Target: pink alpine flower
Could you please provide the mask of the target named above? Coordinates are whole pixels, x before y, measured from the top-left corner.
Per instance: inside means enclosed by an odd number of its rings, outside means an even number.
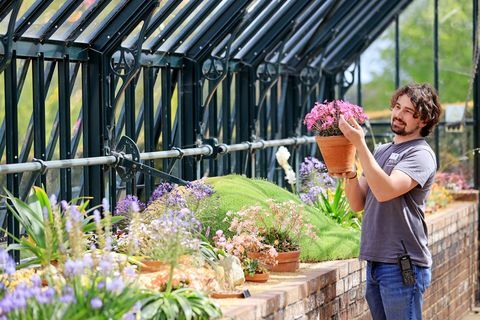
[[[334,100],[329,102],[325,100],[323,103],[317,102],[314,105],[311,111],[307,113],[304,119],[304,124],[306,124],[308,131],[314,131],[317,135],[324,136],[332,136],[343,135],[338,127],[338,123],[340,115],[344,115],[345,118],[348,119],[353,117],[359,124],[363,124],[368,118],[361,107],[342,100]]]

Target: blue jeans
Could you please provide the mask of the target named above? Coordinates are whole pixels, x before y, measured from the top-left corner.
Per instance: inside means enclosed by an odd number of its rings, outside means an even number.
[[[431,269],[414,265],[414,272],[417,284],[408,286],[403,284],[399,264],[390,264],[375,262],[367,262],[367,276],[366,299],[370,309],[371,314],[374,320],[382,320],[386,319],[391,320],[418,320],[422,319],[422,312],[423,294],[430,284],[431,278]]]

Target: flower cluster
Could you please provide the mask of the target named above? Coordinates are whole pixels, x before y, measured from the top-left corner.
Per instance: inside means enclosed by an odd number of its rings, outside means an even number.
[[[144,221],[151,221],[167,212],[169,210],[179,210],[187,208],[198,216],[200,216],[211,208],[215,204],[214,191],[212,186],[208,185],[204,178],[196,181],[190,182],[185,186],[178,186],[167,183],[163,183],[158,186],[153,193],[148,205],[144,212]]]
[[[166,182],[167,183],[163,183],[159,184],[152,194],[148,202],[148,206],[149,205],[156,200],[164,196],[164,195],[169,193],[173,190],[174,186],[173,184]]]
[[[187,254],[199,248],[199,241],[197,237],[201,229],[201,224],[195,217],[194,213],[186,208],[178,210],[169,210],[164,214],[147,223],[139,221],[140,216],[132,220],[129,229],[128,235],[122,235],[119,239],[119,247],[124,248],[133,248],[132,254],[147,256],[153,259],[161,260],[167,263],[176,263],[177,259],[183,254]]]
[[[4,271],[1,273],[12,274],[16,271],[15,263],[12,258],[8,255],[7,251],[0,249],[0,271]]]
[[[93,251],[77,258],[67,258],[64,265],[58,267],[64,271],[60,273],[53,273],[56,269],[52,267],[45,272],[34,274],[29,278],[9,290],[5,291],[3,296],[0,300],[0,319],[36,319],[40,313],[44,319],[65,319],[73,316],[81,312],[84,318],[96,317],[103,315],[125,315],[124,319],[133,314],[135,303],[139,302],[143,297],[133,284],[132,278],[135,274],[134,270],[126,265],[126,257],[110,252]]]
[[[282,146],[281,146],[276,153],[276,157],[277,161],[282,168],[284,169],[285,173],[285,178],[287,181],[292,187],[292,190],[296,182],[296,175],[294,171],[288,162],[288,161],[290,157],[290,153],[286,147]]]
[[[314,131],[317,135],[324,136],[334,136],[343,135],[338,126],[340,115],[344,115],[345,119],[353,118],[360,124],[364,123],[368,118],[361,107],[342,100],[335,100],[330,102],[326,101],[324,103],[316,102],[312,109],[305,117],[304,122],[307,126],[308,131]]]
[[[234,235],[232,238],[227,239],[222,230],[218,230],[213,238],[216,247],[223,250],[229,254],[232,254],[240,259],[244,272],[249,274],[266,272],[269,266],[273,266],[277,263],[276,258],[278,254],[274,247],[262,242],[263,239],[256,234],[250,234],[246,232]]]
[[[432,213],[439,209],[444,207],[448,205],[453,199],[449,191],[446,187],[442,185],[437,183],[433,183],[432,188],[428,197],[425,211],[428,213]]]
[[[335,188],[336,184],[336,180],[329,175],[326,166],[319,160],[313,157],[306,157],[302,163],[301,163],[299,172],[301,184],[300,198],[307,204],[312,205],[320,198],[321,194],[326,195],[326,190]]]
[[[125,229],[128,225],[131,218],[133,212],[143,211],[145,208],[145,204],[139,200],[136,196],[132,195],[128,195],[118,202],[115,209],[114,214],[116,216],[123,216],[124,218],[118,226],[121,229]]]
[[[457,191],[462,190],[471,189],[471,187],[466,181],[463,175],[461,174],[456,173],[452,172],[438,172],[436,175],[435,179],[436,183],[450,190]]]

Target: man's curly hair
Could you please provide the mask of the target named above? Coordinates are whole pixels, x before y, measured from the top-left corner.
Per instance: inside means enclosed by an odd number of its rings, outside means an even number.
[[[407,95],[410,99],[416,111],[414,118],[420,117],[420,119],[427,124],[421,129],[420,134],[424,137],[428,136],[436,125],[438,124],[442,111],[442,109],[437,92],[430,84],[425,83],[423,84],[408,84],[396,90],[391,99],[390,105],[392,109],[397,102],[398,98],[403,95]]]

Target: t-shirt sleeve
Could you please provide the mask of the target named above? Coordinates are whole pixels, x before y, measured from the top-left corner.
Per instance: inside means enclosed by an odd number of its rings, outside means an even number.
[[[406,155],[403,159],[400,160],[393,170],[398,170],[403,172],[418,183],[422,188],[430,177],[435,173],[436,169],[436,161],[432,153],[428,151],[423,149],[418,149],[420,150],[415,150]]]

